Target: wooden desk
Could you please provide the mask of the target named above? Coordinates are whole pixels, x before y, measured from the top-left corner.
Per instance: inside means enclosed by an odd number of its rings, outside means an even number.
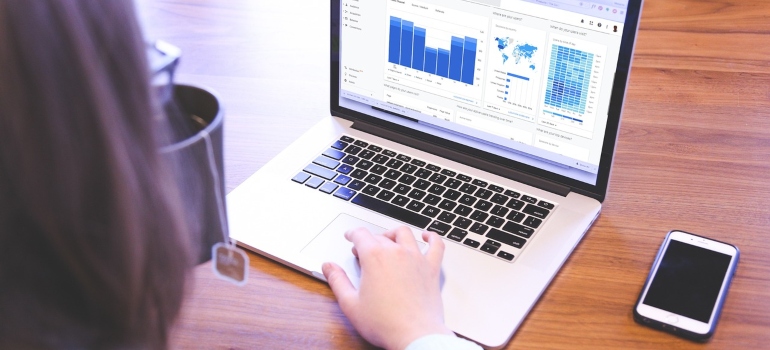
[[[770,4],[765,0],[646,0],[609,194],[602,214],[512,340],[507,348],[770,348]],[[227,189],[233,189],[322,117],[328,115],[328,1],[309,0],[291,2],[246,0],[139,0],[139,5],[149,38],[163,38],[185,50],[178,80],[210,86],[219,92],[227,109],[225,154]],[[207,264],[196,269],[194,283],[173,338],[174,348],[206,348],[355,349],[368,347],[342,315],[327,285],[252,254],[249,285],[239,288],[214,278]],[[696,344],[635,324],[630,313],[665,232],[677,228],[737,244],[743,253],[716,335],[708,345]]]

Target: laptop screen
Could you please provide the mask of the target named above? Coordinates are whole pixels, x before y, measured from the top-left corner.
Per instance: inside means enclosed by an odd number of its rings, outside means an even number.
[[[339,106],[434,135],[586,184],[597,185],[606,139],[615,140],[607,137],[610,105],[621,50],[628,0],[360,0],[342,0],[339,5]]]

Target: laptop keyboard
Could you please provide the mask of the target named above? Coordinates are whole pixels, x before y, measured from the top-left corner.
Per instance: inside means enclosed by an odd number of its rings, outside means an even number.
[[[481,179],[471,177],[404,154],[400,154],[363,140],[357,140],[347,136],[343,136],[294,177],[292,181],[393,218],[422,229],[435,232],[447,239],[503,260],[513,262],[557,205],[520,191],[493,184]]]

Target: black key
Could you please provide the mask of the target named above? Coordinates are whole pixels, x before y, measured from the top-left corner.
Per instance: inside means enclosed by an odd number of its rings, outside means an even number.
[[[411,161],[411,157],[401,154],[399,154],[396,158],[402,161],[407,162]]]
[[[426,162],[417,159],[413,159],[410,163],[418,167],[424,167],[426,164]]]
[[[436,205],[441,201],[441,197],[431,194],[428,194],[424,199],[423,201],[430,205]]]
[[[502,258],[506,260],[512,261],[514,257],[515,256],[511,254],[504,251],[500,251],[497,255],[497,256]]]
[[[468,235],[467,231],[456,228],[454,228],[447,236],[447,238],[460,242],[462,241],[464,237]]]
[[[493,192],[490,191],[485,189],[480,189],[476,192],[475,196],[476,196],[485,200],[490,198]]]
[[[442,236],[446,235],[451,228],[451,226],[447,224],[437,221],[433,221],[433,223],[426,229],[429,231],[435,232],[441,236]]]
[[[428,191],[433,194],[437,195],[441,195],[446,189],[446,188],[440,185],[434,184],[433,184]]]
[[[488,226],[481,223],[475,222],[470,229],[471,232],[482,235],[486,232],[489,227]]]
[[[427,193],[423,191],[418,189],[412,189],[412,191],[408,194],[408,198],[409,197],[416,200],[422,200],[422,199],[426,194]]]
[[[397,182],[394,181],[389,179],[385,179],[378,185],[381,187],[389,190],[393,188],[396,184],[397,186]]]
[[[455,172],[447,169],[443,169],[440,173],[449,177],[454,177],[458,174]]]
[[[372,166],[373,164],[375,164],[370,161],[366,160],[362,160],[357,164],[357,168],[365,170],[369,170]]]
[[[421,179],[420,179],[415,182],[414,181],[413,187],[418,188],[422,190],[427,190],[431,185],[431,183],[425,180]]]
[[[454,190],[449,189],[451,190],[447,190],[444,194],[443,197],[451,200],[456,200],[463,194],[459,192]]]
[[[474,208],[482,211],[487,211],[492,208],[492,203],[483,200],[479,200],[474,207]]]
[[[347,187],[352,189],[358,191],[362,189],[367,185],[365,182],[358,180],[352,180],[347,186]]]
[[[383,191],[380,191],[376,198],[386,201],[390,201],[395,195],[395,193],[385,190],[381,190]]]
[[[310,178],[310,175],[306,173],[302,172],[300,172],[292,178],[292,181],[302,184]]]
[[[453,212],[460,215],[465,216],[467,216],[474,210],[469,207],[463,205],[459,205]]]
[[[339,140],[330,146],[333,148],[337,150],[341,150],[345,149],[348,145],[348,144],[340,140]]]
[[[516,222],[520,222],[524,219],[526,215],[520,212],[514,211],[512,211],[506,218],[511,221]]]
[[[418,169],[414,175],[418,177],[423,179],[427,179],[432,173],[431,171],[424,169]]]
[[[343,186],[347,184],[351,179],[350,177],[343,175],[338,175],[334,180],[334,182]]]
[[[397,159],[392,159],[385,165],[391,168],[399,168],[403,165],[403,161],[401,161]]]
[[[488,221],[487,219],[487,224],[491,226],[496,228],[500,228],[505,222],[505,219],[495,216],[491,216]]]
[[[519,249],[521,249],[526,242],[526,240],[520,237],[513,235],[507,233],[493,228],[487,233],[486,237],[496,240]]]
[[[539,201],[535,198],[530,196],[524,195],[521,198],[522,201],[534,204],[535,204]]]
[[[331,158],[335,160],[339,160],[343,158],[346,154],[338,150],[333,149],[329,149],[322,154],[325,156]]]
[[[348,174],[354,169],[352,166],[345,164],[343,164],[337,168],[337,172],[344,174]]]
[[[489,185],[488,188],[490,190],[499,193],[501,193],[505,190],[501,187],[496,185]]]
[[[437,166],[432,164],[429,164],[424,167],[430,171],[437,172],[441,170],[441,168]]]
[[[455,177],[460,180],[465,182],[469,182],[472,181],[472,178],[469,176],[461,174],[459,174]]]
[[[359,194],[351,201],[354,203],[368,209],[378,212],[419,228],[424,228],[430,224],[432,220],[431,219],[419,214],[368,196],[363,194]]]
[[[310,174],[318,176],[327,180],[331,180],[338,174],[334,171],[314,164],[310,164],[304,168],[303,171]]]
[[[470,217],[471,219],[482,222],[490,215],[486,213],[478,210],[477,210],[473,212],[473,213]]]
[[[372,185],[368,185],[360,192],[371,196],[375,196],[380,190],[381,189],[377,187]]]
[[[384,174],[388,169],[387,167],[380,165],[374,165],[370,170],[370,172],[380,175]]]
[[[324,183],[325,182],[321,179],[317,177],[312,177],[311,179],[305,182],[305,185],[314,189],[316,189]]]
[[[501,194],[495,194],[490,200],[496,204],[505,205],[509,199],[510,198]]]
[[[394,157],[398,154],[397,153],[386,149],[384,150],[382,150],[382,154],[384,154],[389,157]]]
[[[505,195],[513,198],[519,198],[521,194],[515,191],[510,190],[506,190],[505,193]]]
[[[520,236],[526,238],[530,238],[534,232],[534,229],[517,224],[509,221],[504,225],[503,230]]]
[[[477,189],[479,187],[469,184],[470,183],[466,183],[462,185],[459,190],[462,192],[469,194],[473,194]]]
[[[475,179],[472,183],[477,186],[482,187],[487,187],[488,183],[484,181],[477,179]]]
[[[403,206],[407,204],[409,201],[409,199],[407,197],[399,195],[397,195],[395,199],[391,202],[399,206]]]
[[[407,206],[407,209],[417,212],[418,212],[424,208],[425,206],[425,204],[421,202],[416,200],[412,200]]]
[[[441,213],[441,214],[438,218],[438,220],[448,223],[452,223],[455,219],[457,217],[456,215],[446,211],[445,211]]]
[[[359,157],[363,159],[369,160],[377,154],[373,152],[368,150],[364,150],[358,154]]]
[[[369,174],[365,171],[360,169],[355,169],[354,171],[349,174],[349,176],[355,179],[359,179],[359,180],[364,178]]]
[[[535,229],[539,227],[543,221],[539,219],[531,216],[530,216],[523,222],[523,225],[525,225]]]
[[[504,217],[509,211],[509,209],[499,205],[497,205],[489,212],[492,213],[492,214],[497,216]]]
[[[438,215],[440,211],[438,208],[431,206],[427,206],[422,212],[422,214],[432,218],[436,217]]]
[[[459,187],[464,183],[460,181],[459,180],[450,178],[444,183],[445,186],[453,189],[457,189]]]
[[[397,184],[393,189],[394,192],[405,195],[411,190],[411,187],[408,186],[403,184]]]
[[[329,194],[333,193],[333,192],[340,186],[331,182],[327,182],[318,189],[322,192]]]
[[[445,210],[450,211],[455,208],[457,204],[454,201],[446,200],[447,199],[443,200],[439,206],[441,208]]]
[[[418,169],[417,167],[411,164],[405,164],[399,169],[403,172],[408,174],[412,174],[414,172]]]
[[[349,165],[354,165],[361,159],[352,155],[348,155],[342,159],[342,162]]]
[[[448,178],[444,175],[442,175],[438,173],[436,173],[431,176],[429,180],[436,183],[442,183]]]
[[[340,140],[344,142],[350,143],[355,141],[354,139],[348,136],[341,136]]]
[[[372,161],[379,164],[384,164],[390,160],[390,158],[384,155],[380,154],[379,154],[374,157],[370,160]]]
[[[353,145],[351,145],[347,148],[346,148],[344,152],[348,153],[350,155],[356,155],[362,150],[360,147]]]
[[[463,241],[463,244],[470,246],[474,248],[478,248],[480,245],[480,243],[474,240],[470,239],[465,239],[465,241]]]
[[[554,206],[555,205],[541,200],[542,201],[538,202],[538,206],[542,207],[549,210],[553,210]]]
[[[476,202],[476,198],[472,197],[468,195],[464,195],[459,199],[459,203],[470,206],[474,204]]]
[[[514,199],[512,198],[508,203],[506,206],[509,208],[516,210],[520,210],[525,204],[526,203],[516,199]]]
[[[412,176],[413,175],[403,174],[398,181],[405,184],[410,185],[416,180],[416,177]]]
[[[365,148],[369,145],[368,143],[360,140],[358,140],[354,142],[355,145],[360,147]]]
[[[466,229],[471,225],[472,221],[466,218],[460,217],[456,220],[455,219],[454,225],[463,229]]]
[[[487,240],[481,248],[481,250],[488,253],[493,254],[501,247],[501,243],[490,240]]]
[[[529,204],[522,210],[522,212],[533,216],[542,219],[546,218],[546,217],[550,212],[550,211],[544,208]]]
[[[402,173],[396,170],[392,169],[390,169],[383,175],[387,178],[394,180],[398,179],[402,174]]]
[[[378,146],[374,145],[369,145],[367,148],[367,149],[378,153],[382,151],[382,148]]]
[[[346,201],[351,199],[356,193],[355,191],[349,189],[344,187],[340,187],[334,194],[333,196],[339,198],[346,200]]]

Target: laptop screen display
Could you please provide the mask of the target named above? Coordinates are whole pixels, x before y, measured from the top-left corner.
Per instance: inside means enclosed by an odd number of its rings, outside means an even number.
[[[610,102],[629,0],[441,0],[342,0],[340,5],[339,40],[339,106],[413,128],[584,183],[593,185],[597,183],[609,116]]]

